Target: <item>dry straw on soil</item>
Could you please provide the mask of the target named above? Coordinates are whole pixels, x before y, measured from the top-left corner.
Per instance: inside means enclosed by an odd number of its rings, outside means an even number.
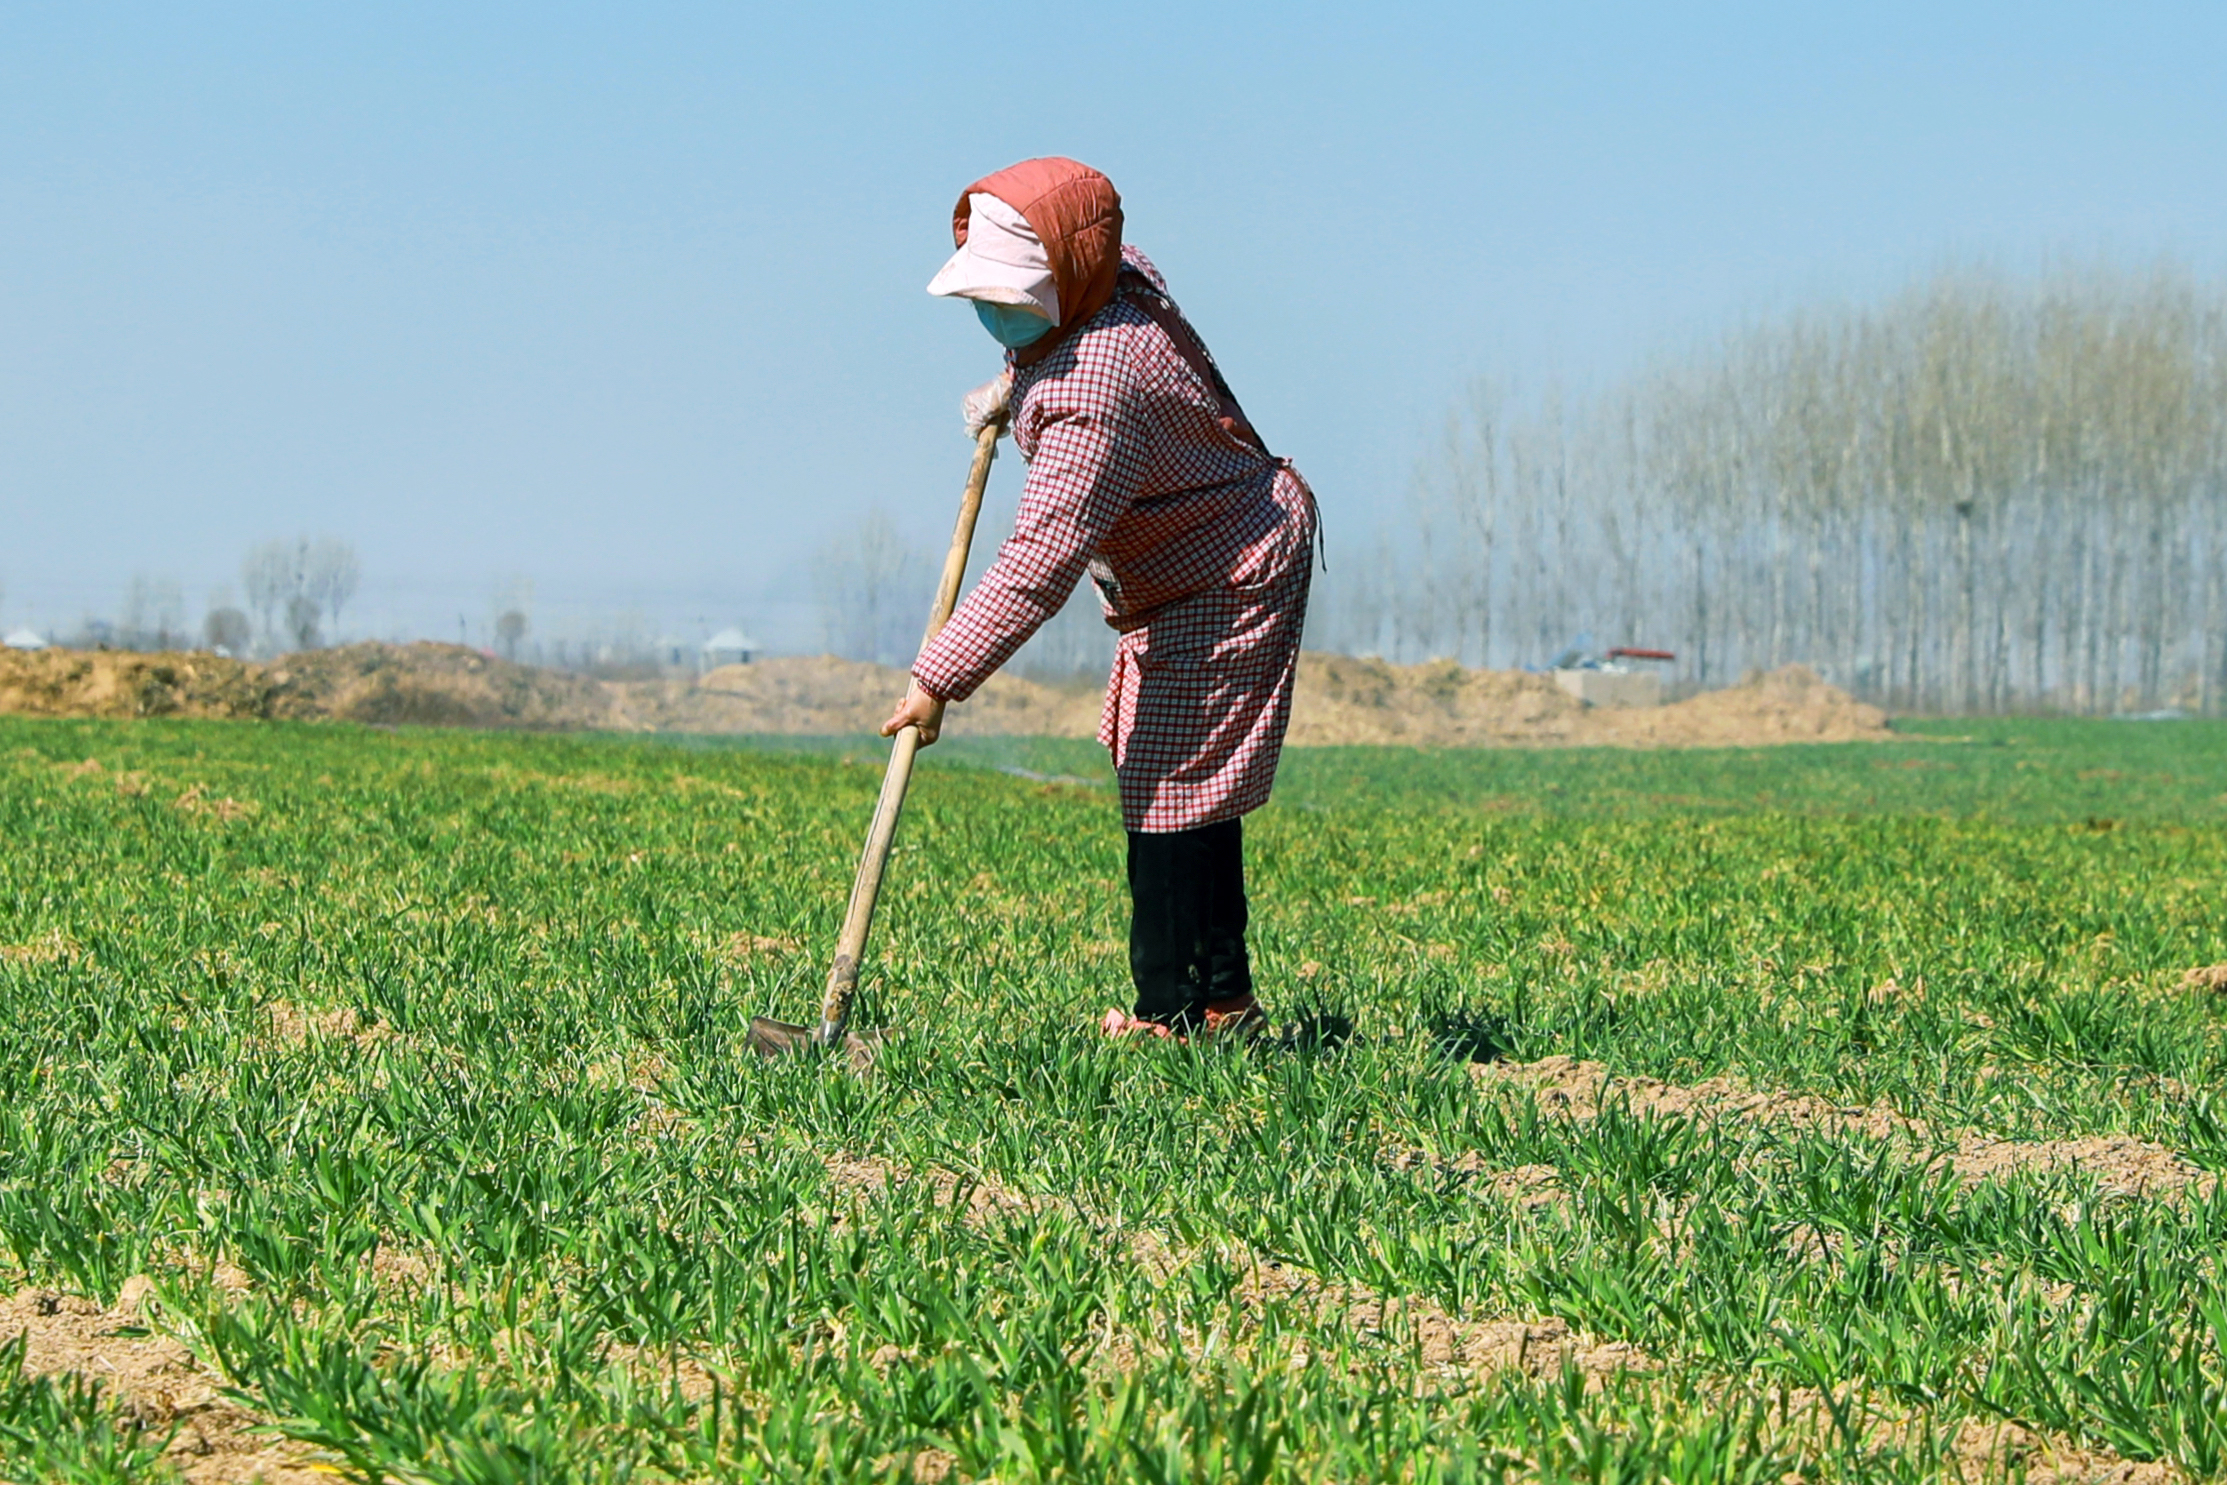
[[[0,652],[0,712],[53,716],[339,720],[370,724],[795,735],[863,733],[877,729],[908,681],[902,670],[831,657],[781,658],[715,669],[696,681],[610,682],[510,663],[455,645],[365,643],[248,664],[196,653]],[[1468,670],[1449,661],[1401,668],[1381,661],[1308,653],[1301,658],[1290,740],[1295,745],[1378,744],[1449,747],[1595,745],[1650,747],[1731,746],[1885,738],[1885,716],[1795,666],[1664,707],[1637,710],[1589,708],[1538,674]],[[1099,693],[1089,684],[1056,686],[999,674],[952,714],[952,731],[970,735],[1092,737],[1099,722]]]

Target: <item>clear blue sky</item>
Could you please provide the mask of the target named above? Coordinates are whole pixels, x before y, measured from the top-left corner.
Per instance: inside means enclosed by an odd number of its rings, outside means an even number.
[[[1322,492],[1333,546],[1399,497],[1436,424],[1474,375],[1601,380],[1776,306],[1871,297],[1942,261],[2176,256],[2207,275],[2227,266],[2227,5],[1102,6],[1098,7],[15,4],[0,17],[0,623],[111,611],[134,570],[180,579],[195,609],[255,539],[306,530],[353,538],[366,562],[366,624],[446,632],[504,576],[531,576],[550,608],[639,605],[673,628],[691,614],[781,628],[813,547],[880,503],[924,544],[941,544],[966,454],[954,404],[996,361],[972,315],[921,290],[948,249],[948,207],[967,180],[1024,155],[1068,153],[1104,168],[1126,196],[1130,238],[1153,253],[1259,423]]]

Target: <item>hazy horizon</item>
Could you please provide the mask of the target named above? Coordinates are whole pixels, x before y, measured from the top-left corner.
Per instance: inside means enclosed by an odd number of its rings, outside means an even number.
[[[1447,411],[1476,375],[1599,386],[1762,314],[1880,297],[1942,262],[2180,261],[2208,280],[2227,270],[2227,197],[2215,185],[2227,124],[2227,12],[2198,5],[2071,9],[1894,6],[1800,17],[1765,8],[1369,9],[1132,10],[1087,47],[1057,26],[978,44],[977,28],[895,8],[493,8],[336,14],[215,6],[10,8],[0,38],[0,629],[117,616],[135,574],[178,584],[193,619],[258,541],[330,533],[356,545],[364,574],[342,634],[486,639],[500,587],[531,581],[536,632],[554,639],[636,616],[652,637],[742,625],[774,650],[817,648],[810,557],[878,506],[924,551],[940,549],[967,454],[955,403],[997,360],[971,316],[921,292],[946,250],[951,199],[972,177],[1027,154],[1070,153],[1105,168],[1125,194],[1130,238],[1156,257],[1260,425],[1322,493],[1332,554],[1398,504]],[[1020,464],[1007,454],[992,499],[1009,510]]]

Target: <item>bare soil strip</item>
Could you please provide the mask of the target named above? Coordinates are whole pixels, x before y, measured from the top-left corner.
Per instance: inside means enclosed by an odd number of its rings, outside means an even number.
[[[1878,1138],[1919,1128],[1883,1103],[1861,1108],[1842,1107],[1811,1095],[1752,1091],[1730,1078],[1714,1078],[1688,1088],[1643,1076],[1617,1077],[1602,1063],[1555,1055],[1529,1063],[1472,1063],[1469,1073],[1483,1090],[1505,1089],[1533,1094],[1544,1112],[1578,1120],[1593,1120],[1605,1105],[1620,1104],[1636,1114],[1707,1119],[1731,1118],[1861,1134]]]
[[[1635,1114],[1709,1121],[1731,1120],[1884,1139],[1898,1136],[1920,1146],[1937,1143],[1923,1122],[1907,1118],[1883,1102],[1861,1107],[1842,1106],[1812,1095],[1753,1091],[1731,1078],[1715,1078],[1687,1087],[1644,1076],[1616,1077],[1604,1064],[1555,1055],[1529,1063],[1480,1063],[1469,1069],[1481,1090],[1531,1095],[1548,1114],[1579,1121],[1595,1119],[1606,1106],[1620,1105]],[[2217,1178],[2161,1145],[2124,1135],[2097,1135],[2046,1141],[2003,1140],[1967,1130],[1952,1150],[1928,1157],[1968,1185],[2025,1171],[2079,1170],[2094,1175],[2105,1192],[2123,1196],[2172,1197],[2184,1191],[2208,1196]],[[1394,1152],[1393,1159],[1413,1158],[1410,1152]]]
[[[0,1301],[0,1336],[27,1335],[25,1372],[40,1375],[74,1374],[97,1382],[122,1413],[156,1434],[177,1428],[165,1457],[191,1485],[246,1485],[259,1479],[271,1485],[312,1485],[331,1476],[316,1467],[317,1455],[303,1446],[254,1432],[264,1421],[223,1396],[224,1379],[204,1368],[181,1342],[150,1327],[144,1307],[152,1286],[142,1278],[127,1281],[114,1306],[42,1289],[27,1289]]]
[[[2184,972],[2181,983],[2183,989],[2218,993],[2227,992],[2227,964],[2216,964],[2208,966],[2191,968]]]
[[[1178,1345],[1198,1353],[1251,1346],[1261,1323],[1277,1312],[1344,1332],[1366,1343],[1410,1350],[1430,1374],[1457,1385],[1514,1370],[1543,1381],[1574,1367],[1594,1389],[1617,1377],[1657,1373],[1661,1364],[1634,1345],[1589,1337],[1558,1318],[1457,1316],[1426,1296],[1393,1297],[1266,1258],[1233,1241],[1178,1251],[1151,1232],[1120,1233],[1129,1258],[1165,1287],[1196,1264],[1217,1263],[1240,1276],[1227,1293],[1227,1317],[1184,1317],[1177,1324]],[[311,1449],[258,1432],[265,1421],[223,1396],[224,1380],[201,1365],[185,1345],[150,1325],[148,1280],[129,1280],[113,1307],[44,1289],[27,1289],[0,1301],[0,1336],[27,1335],[26,1370],[37,1375],[73,1374],[98,1381],[124,1415],[158,1431],[177,1430],[166,1456],[189,1485],[308,1485],[331,1476]],[[1966,1419],[1951,1442],[1951,1453],[1972,1478],[2023,1470],[2026,1480],[2054,1485],[2167,1485],[2181,1477],[2168,1465],[2130,1462],[2104,1452],[2074,1448],[2016,1425]],[[939,1206],[963,1205],[969,1222],[1051,1210],[1080,1211],[1068,1199],[1022,1193],[997,1180],[945,1170],[915,1172],[883,1160],[836,1155],[824,1161],[839,1194],[872,1195],[912,1181],[925,1181]],[[1825,1440],[1836,1425],[1823,1394],[1804,1389],[1769,1399],[1784,1438]],[[1868,1406],[1851,1394],[1834,1399],[1858,1412],[1868,1447],[1886,1448],[1909,1436],[1917,1420]],[[1116,1374],[1165,1338],[1108,1333],[1077,1359]],[[1516,1193],[1552,1191],[1550,1167],[1498,1173]],[[945,1451],[929,1448],[912,1459],[920,1478],[943,1478],[957,1461]],[[427,1273],[415,1266],[388,1276],[404,1285],[426,1282]],[[887,1347],[870,1360],[881,1369],[903,1364],[906,1358]]]
[[[1637,1346],[1594,1338],[1557,1317],[1514,1318],[1456,1315],[1426,1296],[1387,1297],[1365,1286],[1335,1280],[1261,1256],[1235,1241],[1178,1251],[1150,1231],[1120,1233],[1132,1260],[1165,1287],[1192,1266],[1218,1261],[1241,1276],[1228,1294],[1228,1321],[1221,1323],[1178,1322],[1180,1341],[1189,1352],[1247,1347],[1261,1321],[1276,1310],[1379,1344],[1412,1348],[1424,1369],[1443,1383],[1474,1383],[1512,1370],[1545,1381],[1574,1366],[1592,1391],[1617,1378],[1658,1373],[1662,1364]],[[2022,1475],[2029,1485],[2171,1485],[2183,1477],[2169,1464],[2131,1461],[1997,1420],[1965,1418],[1946,1446],[1966,1480]],[[939,1206],[965,1199],[966,1221],[981,1222],[998,1213],[1082,1212],[1071,1200],[1021,1193],[994,1179],[939,1170],[913,1172],[885,1160],[836,1155],[824,1161],[840,1193],[875,1194],[914,1180],[927,1182]],[[1870,1402],[1844,1387],[1830,1399],[1815,1388],[1773,1392],[1766,1398],[1782,1439],[1827,1447],[1837,1432],[1836,1408],[1852,1417],[1869,1450],[1907,1447],[1924,1421],[1894,1406]],[[1136,1365],[1153,1338],[1111,1332],[1092,1347],[1089,1361],[1115,1375]],[[1528,1166],[1489,1177],[1517,1196],[1554,1200],[1552,1167]],[[938,1480],[956,1462],[942,1450],[929,1450],[922,1456]],[[869,1360],[884,1372],[909,1358],[887,1346]]]
[[[1479,1318],[1454,1315],[1426,1296],[1387,1297],[1361,1285],[1322,1278],[1313,1272],[1264,1257],[1234,1240],[1182,1251],[1171,1247],[1156,1233],[1132,1229],[1119,1233],[1130,1259],[1164,1286],[1190,1267],[1217,1261],[1241,1276],[1227,1299],[1241,1333],[1218,1336],[1222,1344],[1244,1344],[1246,1334],[1272,1306],[1316,1324],[1340,1326],[1362,1340],[1415,1347],[1425,1368],[1442,1375],[1495,1373],[1512,1367],[1545,1378],[1572,1364],[1594,1385],[1619,1372],[1653,1370],[1656,1364],[1635,1346],[1589,1338],[1558,1318]],[[1078,1204],[1063,1198],[1025,1195],[998,1181],[936,1169],[916,1174],[881,1159],[858,1159],[838,1154],[825,1162],[839,1192],[874,1194],[911,1181],[926,1181],[938,1205],[950,1206],[964,1198],[967,1220],[979,1222],[1004,1213],[1033,1214],[1055,1209],[1089,1220]],[[1100,1358],[1117,1368],[1135,1363],[1135,1339],[1113,1338]],[[1185,1337],[1204,1349],[1210,1337],[1203,1331]]]

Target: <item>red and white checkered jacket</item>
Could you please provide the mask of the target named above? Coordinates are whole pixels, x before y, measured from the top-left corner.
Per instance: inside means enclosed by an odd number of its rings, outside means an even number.
[[[1093,576],[1108,623],[1121,632],[1099,730],[1116,766],[1125,823],[1132,831],[1171,832],[1234,818],[1260,806],[1268,798],[1288,720],[1317,523],[1313,497],[1293,468],[1226,427],[1216,370],[1202,378],[1162,325],[1181,322],[1156,268],[1135,248],[1124,248],[1121,290],[1108,306],[1038,364],[1014,371],[1012,433],[1029,467],[1014,533],[941,632],[914,661],[913,676],[932,695],[963,701],[1063,605],[1086,570]]]

